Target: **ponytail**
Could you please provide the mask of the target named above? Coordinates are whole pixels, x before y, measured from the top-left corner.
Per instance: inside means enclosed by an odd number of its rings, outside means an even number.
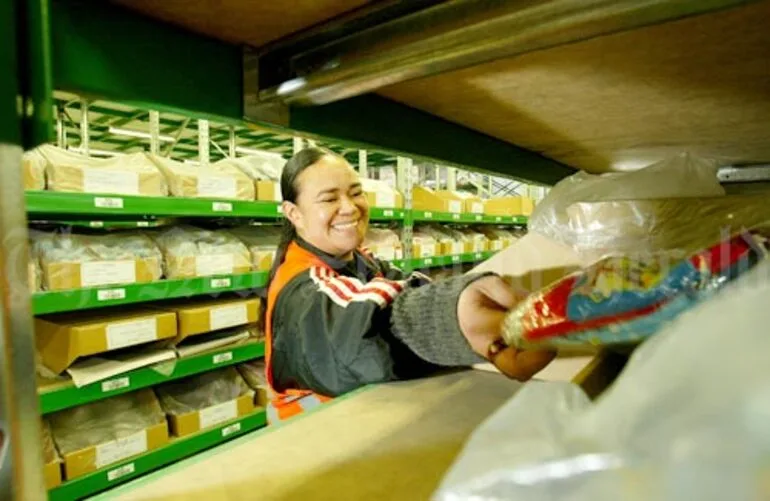
[[[290,221],[286,218],[282,219],[281,234],[267,284],[268,289],[274,278],[278,269],[285,260],[286,254],[289,246],[295,239],[297,235],[296,229]]]

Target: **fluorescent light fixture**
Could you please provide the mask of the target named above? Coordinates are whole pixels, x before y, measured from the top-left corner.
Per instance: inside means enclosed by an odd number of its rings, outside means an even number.
[[[108,156],[108,157],[125,155],[123,153],[114,151],[110,151],[90,148],[89,147],[88,154],[92,156]],[[68,147],[69,151],[81,154],[85,154],[85,150],[79,147]]]
[[[239,153],[245,155],[270,155],[282,158],[284,157],[279,153],[260,150],[237,146],[235,149],[236,153]]]
[[[151,134],[146,132],[120,128],[114,127],[109,127],[109,133],[117,135],[121,135],[145,139],[151,139]],[[157,140],[164,142],[174,142],[174,137],[167,135],[159,135]]]

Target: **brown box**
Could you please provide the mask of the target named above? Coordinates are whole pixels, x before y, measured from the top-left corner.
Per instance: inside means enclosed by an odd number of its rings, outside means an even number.
[[[228,253],[217,255],[205,255],[195,256],[191,255],[179,256],[166,255],[167,270],[173,270],[173,278],[191,278],[201,276],[226,275],[248,273],[251,269],[250,254]],[[216,260],[223,256],[230,258],[232,264],[227,264],[223,267],[216,263],[212,264],[210,260]],[[204,272],[205,269],[209,269],[213,272]],[[206,264],[202,264],[205,260]]]
[[[280,185],[278,182],[270,180],[255,180],[256,200],[261,201],[265,201],[282,202],[282,195]]]
[[[168,418],[172,434],[177,437],[183,437],[197,432],[243,416],[253,412],[255,408],[254,403],[255,395],[250,392],[241,396],[236,399],[200,410],[179,415],[169,415]]]
[[[46,489],[49,490],[58,486],[62,483],[62,460],[58,458],[44,465],[44,480]]]
[[[414,186],[412,195],[413,197],[413,208],[416,210],[442,212],[451,212],[450,205],[451,200],[441,196],[436,192],[430,189],[418,186]]]
[[[116,441],[89,447],[64,455],[64,465],[65,479],[70,480],[82,476],[102,468],[108,467],[110,463],[98,464],[100,452],[109,447],[114,447],[120,443],[125,444],[129,442],[134,444],[139,443],[141,447],[135,449],[137,454],[126,457],[120,457],[113,462],[113,464],[158,448],[166,444],[169,440],[168,425],[165,421],[154,425],[134,434]],[[109,478],[112,472],[106,472]]]
[[[133,260],[85,262],[42,262],[41,266],[44,288],[49,291],[73,289],[77,288],[106,286],[153,282],[160,278],[161,268],[161,261],[156,258],[135,259]],[[115,284],[116,277],[125,276],[134,281],[120,281]],[[124,270],[119,274],[110,274],[111,271]],[[133,261],[133,270],[126,271],[126,266],[131,266]]]
[[[439,256],[441,251],[440,244],[436,243],[432,244],[413,244],[413,257],[422,259],[423,258],[427,258]]]
[[[473,197],[464,199],[464,205],[463,212],[467,213],[476,214],[484,214],[484,202],[481,198],[477,197]]]
[[[404,204],[403,195],[399,192],[389,193],[365,191],[365,194],[369,207],[390,208],[403,208]]]
[[[524,206],[524,201],[526,197],[514,196],[510,197],[493,198],[485,201],[484,206],[484,211],[486,215],[501,216],[508,216],[523,215]]]
[[[45,366],[59,375],[79,358],[168,338],[173,338],[177,333],[176,315],[172,312],[165,312],[150,308],[123,308],[51,315],[35,318],[35,334],[37,349]]]
[[[25,190],[45,190],[45,165],[44,160],[39,157],[34,158],[30,158],[25,155],[23,159],[23,186]]]
[[[266,250],[262,251],[250,250],[252,261],[252,267],[253,271],[270,271],[272,267],[276,251],[277,250]]]
[[[266,408],[269,402],[269,396],[268,391],[266,387],[259,387],[255,389],[254,402],[255,407]]]
[[[447,207],[445,212],[458,213],[464,212],[465,200],[464,198],[453,192],[444,190],[440,190],[435,192],[437,196],[443,199],[447,202]]]
[[[172,343],[177,344],[188,337],[237,326],[256,323],[260,314],[261,303],[258,298],[238,299],[198,300],[188,300],[156,305],[155,308],[175,313],[177,321],[177,334]]]
[[[522,210],[521,214],[527,216],[531,215],[534,209],[535,203],[534,199],[527,197],[522,197]]]

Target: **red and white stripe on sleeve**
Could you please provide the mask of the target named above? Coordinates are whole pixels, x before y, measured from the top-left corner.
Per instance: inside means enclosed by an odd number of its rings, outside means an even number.
[[[310,277],[320,291],[327,295],[336,304],[342,307],[346,307],[351,303],[369,301],[373,302],[382,308],[392,303],[398,294],[402,292],[405,285],[405,281],[395,281],[382,278],[376,278],[366,284],[355,278],[342,276],[327,268],[317,266],[310,269]]]

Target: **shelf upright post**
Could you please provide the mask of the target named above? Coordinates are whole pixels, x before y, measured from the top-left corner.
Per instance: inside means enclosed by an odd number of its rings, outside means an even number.
[[[447,167],[447,189],[450,191],[456,191],[456,185],[457,169],[452,167]]]
[[[237,154],[236,149],[236,135],[234,126],[229,126],[229,130],[228,153],[230,158],[236,158]]]
[[[403,256],[406,264],[404,272],[412,272],[411,266],[413,237],[412,189],[413,183],[413,168],[412,158],[397,156],[397,163],[396,179],[398,189],[402,192],[405,202],[405,214],[404,223],[402,228]]]
[[[154,155],[159,155],[159,143],[160,129],[159,112],[155,110],[151,110],[149,113],[150,141],[150,153]]]
[[[295,154],[304,149],[304,143],[303,138],[294,135],[293,140],[293,154]]]
[[[210,158],[209,149],[209,121],[204,119],[198,119],[198,140],[199,162],[201,166],[208,166]]]
[[[64,123],[63,117],[64,111],[62,105],[58,105],[56,115],[57,146],[62,149],[66,149],[67,144],[66,131],[66,127]]]
[[[358,150],[358,158],[359,176],[362,178],[368,178],[368,159],[367,150],[360,149],[362,150]]]
[[[493,178],[490,174],[487,177],[487,190],[489,198],[493,197]]]
[[[89,108],[89,103],[87,99],[81,99],[80,134],[81,138],[80,145],[81,153],[87,156],[90,154],[89,143],[89,122],[88,118]]]

